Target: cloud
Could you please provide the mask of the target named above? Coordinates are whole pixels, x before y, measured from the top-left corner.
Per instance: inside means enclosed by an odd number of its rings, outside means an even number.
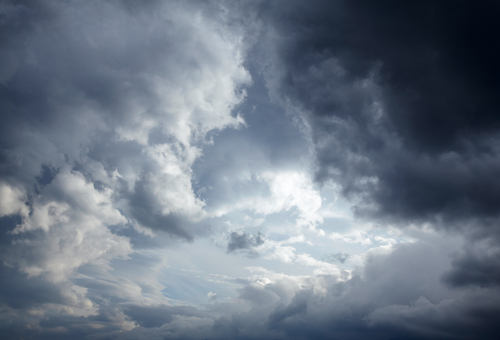
[[[498,83],[499,76],[498,23],[499,5],[486,1],[468,3],[455,1],[375,4],[369,1],[203,1],[135,2],[114,0],[105,2],[4,1],[0,6],[0,116],[0,330],[10,338],[181,339],[496,339],[499,310],[499,146]]]
[[[159,306],[157,307],[127,306],[124,312],[140,325],[143,327],[158,327],[166,323],[173,322],[173,315],[196,316],[203,316],[204,314],[195,308],[186,306]]]
[[[216,301],[218,297],[218,294],[216,293],[214,293],[210,291],[207,295],[207,296],[210,302],[211,301]]]
[[[328,284],[326,296],[318,293],[314,294],[308,289],[299,290],[290,303],[278,306],[269,316],[270,326],[283,331],[291,338],[298,336],[306,338],[325,339],[335,337],[360,339],[365,338],[367,334],[375,338],[445,338],[453,335],[458,338],[492,336],[490,332],[494,326],[485,319],[476,319],[475,307],[491,316],[495,309],[487,301],[489,295],[493,301],[498,298],[498,290],[478,290],[457,291],[449,290],[439,282],[441,270],[447,266],[446,262],[436,263],[429,267],[427,261],[444,260],[441,254],[444,240],[437,238],[431,241],[398,246],[392,254],[374,256],[366,265],[362,272],[354,272],[351,280]],[[461,320],[463,326],[455,327],[457,320]],[[459,327],[463,335],[455,333]],[[474,336],[474,329],[482,333]],[[472,302],[477,297],[478,303]]]
[[[8,265],[17,267],[29,276],[46,275],[47,279],[54,282],[63,282],[78,267],[99,258],[110,258],[126,256],[132,251],[128,239],[111,233],[107,226],[126,223],[126,219],[112,206],[110,190],[99,191],[78,172],[72,172],[68,169],[63,169],[50,184],[43,188],[39,196],[30,201],[30,214],[22,216],[24,220],[11,231],[13,235],[26,234],[26,238],[22,237],[16,237],[10,246],[10,253],[5,255],[3,261]]]
[[[291,2],[284,8],[276,3],[267,7],[265,13],[271,26],[270,43],[264,47],[272,49],[273,66],[268,73],[269,84],[274,97],[302,114],[310,126],[318,164],[317,179],[322,182],[332,179],[341,184],[344,195],[356,200],[358,215],[419,221],[430,219],[490,218],[498,216],[498,181],[494,175],[498,170],[498,104],[496,98],[496,80],[500,71],[496,62],[498,50],[490,43],[498,38],[498,21],[494,19],[499,10],[498,5],[487,1],[474,4],[422,1],[417,4],[390,3],[378,7],[367,1],[326,3],[317,1],[310,3]]]
[[[245,98],[244,86],[250,83],[250,76],[242,66],[243,50],[237,36],[218,33],[214,23],[204,19],[203,10],[170,4],[157,4],[158,8],[136,6],[133,11],[120,3],[44,6],[42,1],[31,6],[20,6],[19,15],[26,15],[26,29],[13,35],[23,44],[4,41],[18,58],[18,68],[2,89],[2,103],[6,108],[4,118],[13,129],[4,128],[2,141],[5,163],[3,177],[22,182],[29,191],[44,167],[59,169],[67,164],[78,167],[88,180],[104,182],[115,192],[130,197],[132,205],[146,195],[152,203],[164,207],[159,210],[153,206],[145,207],[160,219],[173,212],[194,220],[202,214],[203,203],[196,199],[191,187],[191,168],[209,131],[243,125],[241,116],[233,116],[231,110]],[[37,21],[31,18],[38,5],[46,7],[50,14],[41,12],[41,23],[36,31],[28,28]],[[148,228],[161,229],[157,220],[141,218]],[[17,25],[17,17],[9,17],[5,25]],[[122,179],[122,183],[110,183],[112,175]],[[172,228],[173,232],[182,235],[182,231]],[[175,15],[168,6],[176,6]]]
[[[492,246],[486,251],[480,247],[470,247],[465,253],[458,256],[453,260],[451,269],[443,274],[443,278],[444,282],[454,287],[472,286],[489,287],[497,287],[500,283],[500,268],[498,262],[500,255],[496,246]]]
[[[237,36],[218,32],[214,22],[204,19],[203,10],[169,4],[129,8],[120,2],[49,5],[42,1],[22,5],[4,4],[2,25],[13,28],[11,35],[2,37],[2,45],[16,65],[15,69],[3,71],[3,83],[0,93],[3,120],[1,141],[3,157],[1,215],[21,214],[24,222],[10,227],[14,234],[26,234],[27,239],[15,239],[12,253],[5,261],[32,276],[47,273],[54,282],[64,280],[79,266],[103,257],[111,258],[128,255],[131,251],[129,240],[110,231],[111,226],[126,225],[166,232],[188,239],[197,231],[194,223],[204,215],[203,202],[194,195],[191,182],[191,166],[200,153],[208,131],[240,126],[244,122],[240,116],[233,116],[231,110],[246,97],[243,87],[251,82],[248,72],[242,66],[243,51]],[[39,233],[39,237],[31,239],[32,233]]]
[[[4,183],[0,183],[0,217],[7,216],[15,214],[27,215],[28,211],[26,205],[23,203],[26,199],[26,194],[21,190],[23,189],[16,188]]]
[[[265,242],[265,238],[260,232],[255,235],[250,235],[245,233],[231,232],[229,236],[229,239],[227,247],[227,253],[235,252],[241,250],[250,250],[253,248],[261,246]]]
[[[242,285],[238,298],[225,301],[215,301],[203,310],[187,306],[152,305],[127,303],[116,309],[113,303],[107,308],[101,307],[99,314],[82,317],[55,315],[42,321],[40,334],[50,335],[53,327],[65,327],[65,336],[77,334],[86,328],[85,333],[106,338],[175,338],[194,339],[207,336],[212,339],[283,338],[327,339],[332,337],[362,339],[368,335],[376,339],[396,338],[443,339],[453,337],[459,339],[495,339],[495,316],[498,311],[498,290],[490,286],[478,289],[465,287],[451,288],[441,280],[441,274],[453,264],[449,254],[456,249],[457,240],[451,240],[443,235],[428,235],[426,241],[397,245],[392,253],[373,255],[363,268],[356,269],[349,278],[342,280],[336,275],[323,274],[315,277],[288,276],[259,268],[253,268],[253,277]],[[124,325],[124,321],[135,323],[138,327]]]
[[[0,216],[2,224],[2,270],[14,272],[2,282],[2,291],[11,292],[34,289],[29,304],[20,297],[2,298],[2,316],[12,321],[16,315],[38,329],[62,329],[66,332],[89,334],[98,326],[101,332],[130,327],[131,323],[116,304],[120,301],[144,303],[143,294],[157,294],[156,277],[145,274],[150,279],[148,284],[109,273],[118,269],[117,261],[135,259],[135,253],[129,238],[131,228],[150,236],[160,233],[188,240],[207,231],[197,223],[204,217],[204,202],[197,197],[192,188],[192,165],[210,142],[209,132],[244,126],[244,119],[232,110],[246,98],[245,87],[251,84],[251,77],[243,65],[245,50],[238,32],[220,29],[228,18],[208,5],[199,7],[185,2],[153,3],[143,6],[120,1],[103,3],[53,4],[43,0],[23,3],[3,2],[0,6],[0,103],[2,119],[0,130]],[[106,322],[81,318],[102,313],[118,315],[113,322],[120,325],[108,328]],[[154,271],[153,264],[147,262],[150,270]]]
[[[214,339],[235,338],[291,339],[295,338],[316,339],[343,338],[362,339],[368,336],[378,339],[396,338],[441,339],[451,338],[464,339],[495,338],[495,315],[498,311],[498,290],[489,288],[457,290],[444,285],[440,277],[442,271],[451,264],[446,255],[456,247],[441,235],[435,234],[424,241],[398,245],[393,253],[373,255],[364,268],[355,271],[349,280],[339,280],[338,276],[323,275],[316,278],[288,276],[256,269],[254,279],[240,290],[239,298],[252,304],[251,309],[213,319],[212,326],[188,329],[177,329],[178,333],[172,334],[166,337],[196,338],[199,333]],[[155,334],[162,334],[166,324],[154,330]],[[207,310],[207,318],[213,318]],[[218,311],[224,306],[219,304]]]
[[[328,262],[338,262],[344,264],[350,257],[350,255],[346,253],[334,253],[326,255],[324,260]]]

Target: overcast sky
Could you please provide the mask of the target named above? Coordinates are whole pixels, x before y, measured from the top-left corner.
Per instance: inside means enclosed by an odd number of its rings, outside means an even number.
[[[116,1],[2,1],[0,5],[0,329],[2,339],[385,339],[498,339],[500,324],[500,1],[382,1],[360,0]]]

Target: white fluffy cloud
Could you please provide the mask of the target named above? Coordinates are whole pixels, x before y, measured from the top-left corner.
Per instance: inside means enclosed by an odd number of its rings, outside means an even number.
[[[0,217],[6,216],[18,213],[23,215],[27,215],[28,211],[27,207],[24,203],[26,199],[26,194],[23,190],[9,185],[5,183],[0,183]]]
[[[187,238],[197,233],[195,223],[205,216],[204,202],[197,197],[192,186],[192,166],[210,140],[208,132],[245,126],[243,118],[233,110],[246,98],[245,87],[252,82],[249,73],[243,66],[245,47],[238,32],[225,29],[228,20],[223,11],[209,13],[214,6],[202,7],[181,1],[152,4],[134,4],[117,1],[105,2],[51,3],[42,1],[31,4],[3,4],[1,8],[2,24],[17,28],[9,39],[2,39],[0,80],[13,96],[1,93],[6,123],[2,129],[2,150],[4,157],[0,187],[0,217],[18,216],[21,220],[7,225],[11,240],[3,259],[5,264],[32,278],[42,278],[65,288],[84,266],[96,268],[95,284],[108,280],[124,283],[125,279],[103,279],[112,268],[111,261],[126,259],[134,253],[130,239],[121,232],[132,226],[150,235],[159,230]],[[69,284],[83,298],[89,294],[85,288]]]
[[[66,280],[76,268],[104,256],[109,259],[120,256],[127,256],[132,250],[128,239],[111,233],[108,227],[112,225],[125,224],[126,220],[117,209],[113,208],[111,198],[111,189],[99,191],[78,172],[72,172],[67,169],[63,169],[48,186],[44,187],[37,197],[31,202],[31,213],[23,216],[23,220],[11,233],[16,234],[22,234],[29,233],[26,238],[21,238],[13,241],[12,254],[5,260],[7,264],[19,266],[20,270],[31,276],[46,274],[48,279],[54,282],[58,282]],[[33,238],[32,234],[38,235]]]

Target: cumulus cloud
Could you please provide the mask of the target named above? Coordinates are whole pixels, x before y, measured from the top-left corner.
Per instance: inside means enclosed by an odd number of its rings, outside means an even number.
[[[443,283],[440,277],[443,270],[449,265],[450,259],[446,256],[456,245],[436,234],[416,243],[400,245],[392,253],[372,256],[365,267],[352,273],[351,277],[343,280],[337,275],[323,275],[315,278],[287,276],[259,268],[253,268],[253,277],[240,289],[238,299],[242,302],[218,302],[206,311],[201,311],[187,307],[147,306],[139,307],[127,306],[126,313],[141,326],[115,337],[158,337],[194,339],[205,336],[216,339],[235,338],[261,338],[265,339],[282,338],[328,339],[332,337],[362,339],[368,336],[378,339],[395,338],[399,337],[445,339],[494,338],[495,325],[492,321],[497,310],[498,291],[491,288],[471,290],[456,290]],[[228,312],[235,307],[240,308],[238,313]],[[188,327],[189,320],[196,321]],[[245,303],[250,303],[251,308],[245,307]]]
[[[194,197],[191,186],[191,166],[200,153],[200,144],[208,131],[242,125],[241,116],[233,116],[231,109],[245,97],[243,86],[250,82],[249,74],[242,66],[243,51],[238,37],[219,32],[216,23],[204,20],[202,9],[187,9],[174,3],[162,5],[155,10],[147,6],[128,6],[120,1],[103,4],[80,4],[75,7],[68,4],[53,6],[38,4],[48,11],[37,31],[31,28],[36,22],[30,19],[39,8],[19,5],[17,15],[7,16],[5,25],[16,26],[25,15],[25,32],[15,37],[21,44],[4,42],[16,55],[19,61],[18,70],[3,89],[2,101],[6,108],[4,120],[20,132],[6,129],[3,134],[4,153],[9,161],[4,167],[3,174],[31,184],[44,165],[57,169],[67,163],[81,167],[80,171],[94,181],[101,181],[108,185],[112,176],[122,179],[113,190],[129,194],[128,200],[144,200],[144,194],[164,210],[146,207],[159,217],[175,213],[196,219],[204,205]],[[156,228],[154,218],[146,226]],[[148,39],[143,39],[142,32],[147,32]]]
[[[106,256],[112,258],[118,256],[125,256],[132,251],[129,242],[126,238],[114,234],[105,226],[123,224],[126,220],[117,209],[112,208],[109,190],[100,192],[79,173],[70,171],[66,169],[59,174],[50,185],[44,188],[38,199],[32,200],[30,216],[25,216],[22,223],[12,230],[13,234],[30,234],[27,239],[22,238],[13,241],[12,253],[9,258],[3,260],[8,264],[19,266],[20,270],[31,276],[47,273],[52,281],[56,282],[66,279],[73,269],[91,261]]]
[[[33,293],[33,303],[49,310],[51,304],[67,305],[91,314],[100,313],[94,308],[111,296],[115,299],[129,283],[131,289],[121,299],[137,299],[131,293],[135,288],[139,293],[146,288],[124,278],[110,276],[113,261],[131,259],[134,250],[124,230],[132,228],[148,235],[161,232],[189,240],[195,235],[206,233],[197,223],[204,217],[204,202],[197,197],[192,188],[192,166],[210,140],[206,135],[211,131],[242,127],[245,120],[232,110],[245,99],[245,87],[251,83],[251,77],[243,65],[244,47],[238,32],[222,29],[229,18],[212,6],[196,6],[192,3],[174,2],[145,5],[116,1],[101,3],[54,3],[34,1],[25,3],[3,2],[0,9],[1,37],[0,103],[3,121],[0,140],[1,150],[0,214],[6,252],[2,251],[2,263],[16,274],[3,285],[8,291],[16,280],[27,279],[26,289],[39,280],[50,282],[54,298],[40,299]],[[57,318],[51,318],[53,324],[45,322],[41,327],[58,328]],[[60,317],[61,324],[74,322]]]
[[[58,262],[51,270],[60,280],[66,272],[119,247],[122,255],[130,252],[127,240],[110,232],[109,226],[127,224],[169,232],[190,239],[194,231],[190,223],[203,217],[203,202],[196,197],[191,186],[191,166],[200,153],[200,145],[208,131],[242,125],[244,120],[239,116],[233,116],[231,109],[245,97],[243,86],[250,82],[249,74],[242,66],[243,51],[238,36],[219,31],[216,21],[205,21],[203,10],[172,3],[149,7],[116,2],[103,3],[53,4],[35,2],[25,4],[5,3],[2,24],[14,33],[2,38],[2,47],[15,59],[16,71],[5,71],[1,93],[3,109],[2,148],[4,163],[2,169],[2,215],[23,214],[23,223],[11,227],[14,234],[31,233],[42,229],[44,237],[30,242],[18,240],[19,250],[25,243],[45,254],[34,258],[50,267],[48,256],[55,256]],[[33,276],[45,271],[44,267],[14,258],[10,262],[22,262],[22,270]],[[64,241],[65,247],[55,251],[48,250]],[[77,259],[75,249],[80,249],[84,259]],[[61,266],[60,258],[67,258],[68,266]],[[57,174],[46,177],[48,169],[53,169]],[[61,254],[62,249],[69,250],[66,257]]]

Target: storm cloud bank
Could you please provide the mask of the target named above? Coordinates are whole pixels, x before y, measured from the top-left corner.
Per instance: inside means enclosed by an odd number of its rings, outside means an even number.
[[[494,1],[338,1],[74,1],[4,1],[0,3],[0,271],[0,331],[8,339],[493,339],[499,333],[500,297],[500,176],[500,46],[500,4]],[[332,209],[337,201],[347,202],[355,217]],[[318,247],[330,247],[322,257],[312,252]],[[210,287],[231,287],[226,295]],[[285,274],[284,265],[296,266]],[[298,267],[311,269],[307,276]],[[243,265],[250,274],[240,275]]]
[[[280,2],[269,4],[271,8],[264,11],[273,23],[276,47],[272,88],[280,99],[291,103],[306,116],[311,127],[318,163],[317,179],[321,181],[333,178],[340,182],[346,195],[360,198],[359,212],[386,218],[423,221],[433,218],[452,220],[466,217],[497,218],[499,213],[498,152],[499,107],[498,100],[500,67],[497,61],[500,56],[500,49],[495,42],[499,39],[500,27],[497,19],[500,12],[500,6],[495,1],[484,1],[474,4],[464,1],[375,2],[361,1],[297,2],[284,7]]]

